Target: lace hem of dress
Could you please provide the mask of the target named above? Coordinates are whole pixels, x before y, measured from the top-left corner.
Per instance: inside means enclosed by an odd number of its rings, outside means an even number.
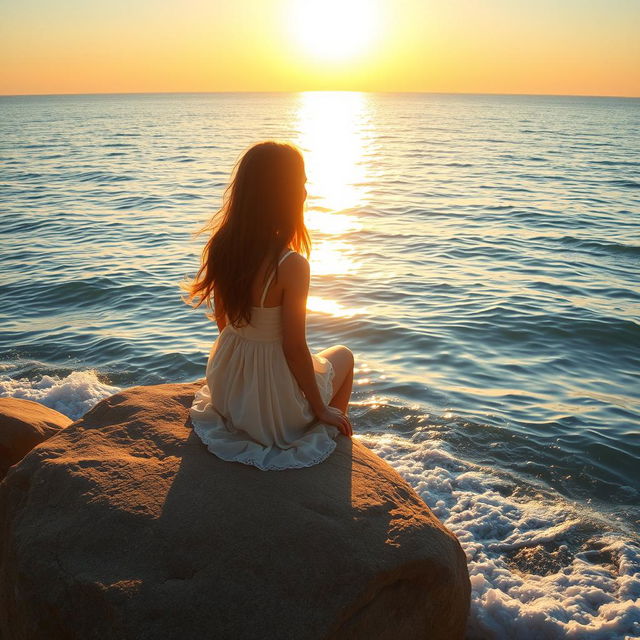
[[[241,458],[238,456],[223,457],[219,453],[208,447],[215,442],[206,436],[208,435],[200,428],[198,424],[192,422],[194,430],[204,444],[207,446],[208,450],[222,460],[230,462],[237,462],[258,468],[258,469],[268,471],[280,471],[290,469],[307,468],[320,463],[327,459],[335,449],[337,445],[336,441],[331,438],[328,442],[328,446],[327,450],[322,452],[314,458],[309,460],[293,462],[287,466],[265,465],[254,458]]]

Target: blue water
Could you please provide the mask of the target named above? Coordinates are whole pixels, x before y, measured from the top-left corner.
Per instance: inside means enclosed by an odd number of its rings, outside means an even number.
[[[358,436],[398,469],[459,537],[467,553],[474,589],[469,638],[621,638],[640,634],[640,284],[640,99],[396,94],[304,93],[0,97],[0,314],[0,394],[34,398],[75,418],[118,387],[202,378],[215,326],[180,300],[179,281],[196,271],[204,238],[192,235],[218,207],[232,166],[246,146],[266,138],[290,139],[305,151],[309,181],[307,221],[314,243],[308,329],[311,350],[346,343],[358,361],[351,415]]]

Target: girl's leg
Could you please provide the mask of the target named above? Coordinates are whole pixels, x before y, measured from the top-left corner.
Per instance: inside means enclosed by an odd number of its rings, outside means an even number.
[[[330,406],[337,408],[347,414],[349,401],[352,393],[354,362],[354,357],[352,352],[345,346],[340,345],[331,347],[320,352],[318,354],[330,360],[334,368],[333,389],[333,394]]]

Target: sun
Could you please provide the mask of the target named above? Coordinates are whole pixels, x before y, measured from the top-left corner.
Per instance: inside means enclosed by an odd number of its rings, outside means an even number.
[[[292,9],[291,24],[294,36],[303,50],[314,57],[325,60],[344,61],[366,52],[371,45],[376,35],[379,19],[376,0],[296,0]]]

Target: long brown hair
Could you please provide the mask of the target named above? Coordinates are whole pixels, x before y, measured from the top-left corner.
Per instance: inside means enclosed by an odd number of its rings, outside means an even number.
[[[304,177],[304,162],[301,152],[291,144],[266,140],[248,149],[234,168],[231,181],[224,194],[222,207],[198,233],[211,229],[211,235],[202,252],[200,269],[192,281],[180,286],[188,292],[183,300],[196,308],[205,302],[209,309],[213,309],[211,298],[214,291],[216,302],[220,305],[232,326],[251,322],[252,285],[263,262],[268,259],[270,268],[266,269],[264,281],[273,269],[277,273],[278,260],[283,249],[289,246],[309,257],[311,246],[310,238],[304,222],[304,199],[301,194]],[[192,303],[197,296],[198,302]]]

